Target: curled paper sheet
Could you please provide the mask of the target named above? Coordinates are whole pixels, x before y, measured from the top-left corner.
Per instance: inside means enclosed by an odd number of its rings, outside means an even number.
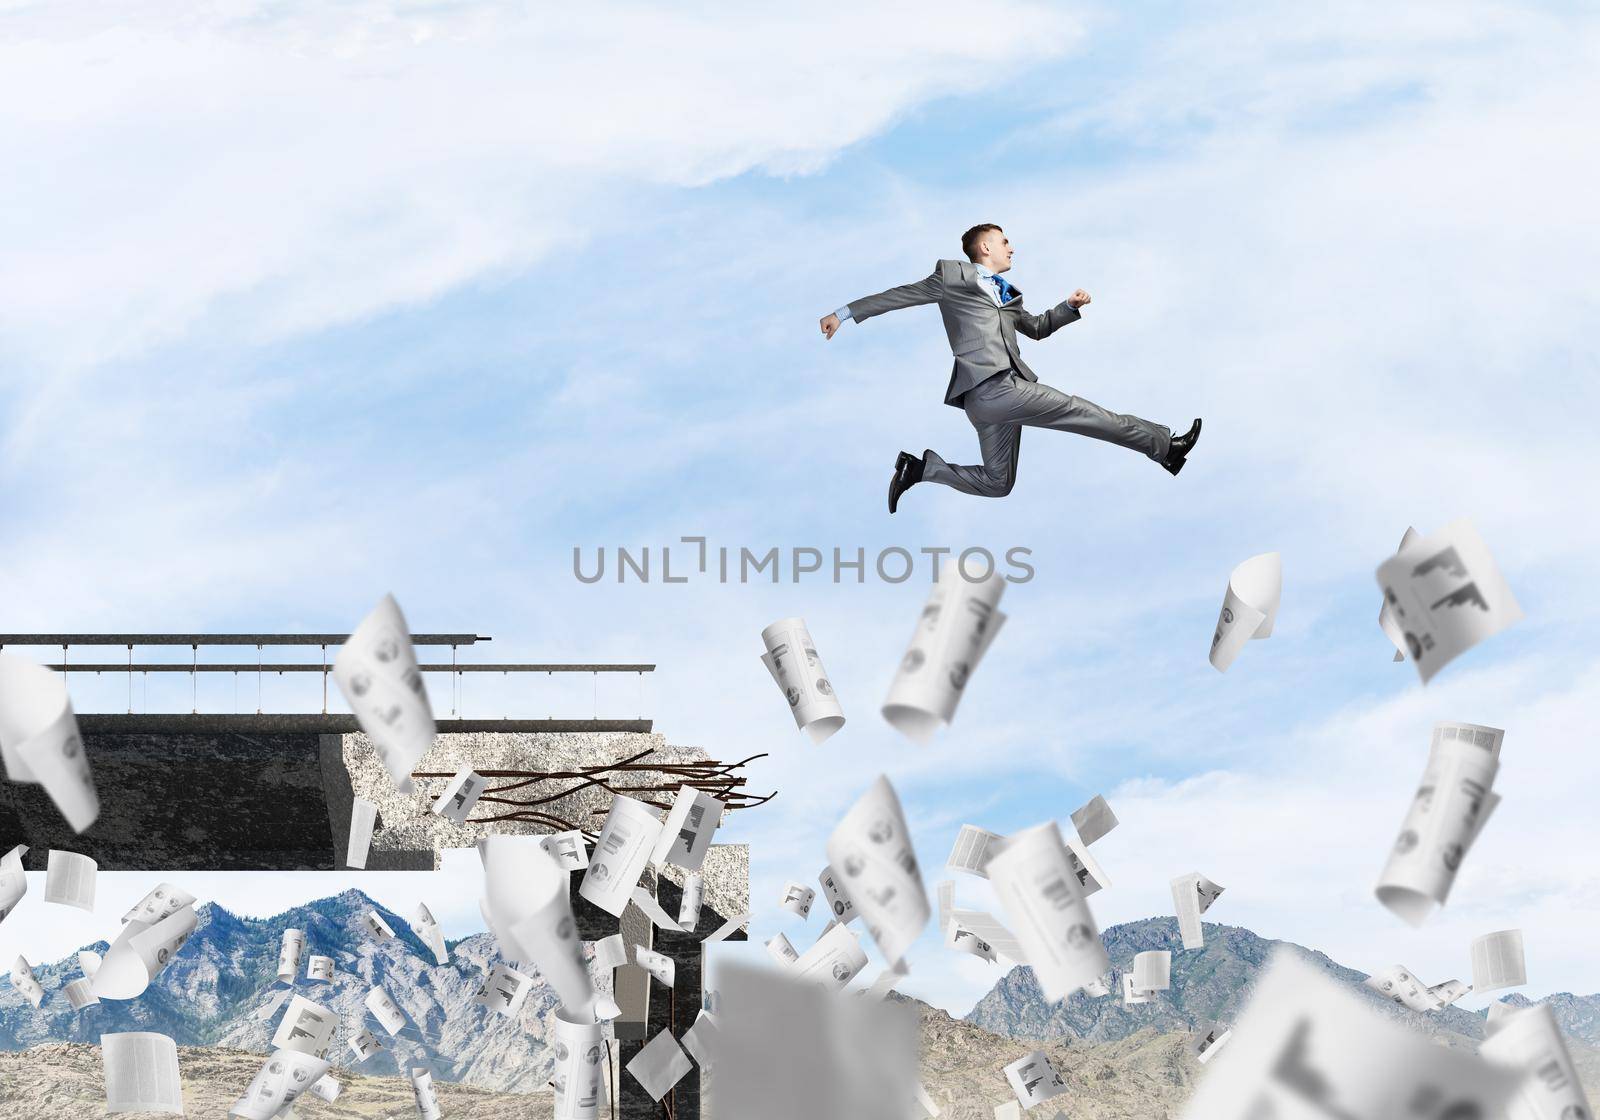
[[[1028,961],[1021,943],[1014,933],[987,912],[952,907],[948,921],[942,923],[947,927],[953,923],[970,932],[989,944],[1001,956],[1017,965],[1027,965]]]
[[[364,1005],[391,1036],[397,1036],[405,1024],[405,1016],[399,1007],[380,985],[371,989],[364,1000]]]
[[[845,724],[845,717],[803,619],[786,618],[767,626],[761,636],[766,651],[760,657],[788,703],[797,727],[805,731],[815,744],[821,744]]]
[[[97,867],[96,861],[80,854],[62,850],[53,849],[48,852],[44,902],[71,906],[92,913],[94,908]]]
[[[371,840],[377,817],[377,805],[370,801],[357,797],[352,802],[351,820],[347,844],[346,866],[352,868],[365,869],[369,853]]]
[[[39,1008],[44,998],[44,991],[33,974],[32,968],[27,959],[19,954],[14,963],[10,976],[11,984],[35,1009]]]
[[[274,1050],[290,1051],[323,1058],[332,1044],[339,1021],[337,1012],[296,994],[292,999],[271,1041]]]
[[[1522,931],[1514,929],[1494,932],[1475,938],[1470,946],[1474,990],[1480,994],[1490,991],[1526,985],[1527,981]]]
[[[586,869],[589,863],[588,850],[581,830],[571,830],[540,837],[540,845],[553,856],[564,870],[572,871]]]
[[[704,894],[703,875],[697,871],[688,873],[681,895],[678,922],[679,928],[687,932],[693,932],[698,925]]]
[[[781,902],[781,908],[803,919],[808,918],[810,908],[815,896],[815,890],[802,884],[791,881],[784,887],[784,896]]]
[[[996,951],[991,945],[963,927],[954,920],[947,924],[945,943],[946,947],[976,956],[992,963],[997,961]]]
[[[1011,836],[1005,849],[989,861],[989,877],[1048,1003],[1055,1003],[1100,977],[1111,965],[1057,825],[1049,821]]]
[[[152,981],[174,958],[196,928],[198,919],[192,906],[186,903],[152,924],[137,919],[128,921],[112,944],[92,979],[93,990],[99,999],[128,1000],[142,995]]]
[[[77,954],[80,969],[84,976],[93,981],[102,963],[102,958],[99,953],[89,950],[79,950]]]
[[[799,955],[785,934],[780,932],[768,940],[764,944],[769,956],[781,966],[788,966],[798,961]]]
[[[0,653],[0,757],[7,776],[12,782],[41,784],[70,827],[82,834],[98,817],[99,801],[63,675],[35,663]]]
[[[691,871],[699,871],[721,820],[724,803],[710,794],[689,786],[682,786],[678,790],[671,808],[654,846],[650,861],[658,866],[669,864]]]
[[[440,1120],[442,1115],[433,1088],[431,1071],[425,1067],[412,1067],[409,1071],[414,1093],[416,1106],[421,1120]]]
[[[469,767],[463,767],[457,771],[438,798],[431,807],[431,811],[457,824],[464,824],[487,787],[488,781]]]
[[[533,983],[533,979],[502,962],[496,964],[475,995],[473,1002],[495,1011],[508,1018],[514,1018],[530,991]]]
[[[1052,1066],[1044,1052],[1037,1050],[1004,1067],[1003,1072],[1019,1103],[1023,1108],[1027,1109],[1066,1093],[1066,1085],[1061,1077]]]
[[[1380,565],[1376,574],[1392,619],[1423,683],[1458,655],[1521,620],[1524,614],[1471,522],[1463,519],[1424,539],[1417,540]]]
[[[881,774],[845,815],[829,837],[826,850],[829,863],[843,875],[847,891],[887,962],[898,962],[927,925],[931,910],[899,799],[887,778]]]
[[[1386,600],[1381,603],[1378,621],[1381,629],[1395,647],[1396,651],[1391,660],[1398,662],[1405,660],[1406,645],[1403,630]],[[1396,551],[1404,552],[1422,538],[1414,527],[1408,526]]]
[[[1436,905],[1444,905],[1461,863],[1501,798],[1491,791],[1504,734],[1500,729],[1464,723],[1440,722],[1434,726],[1427,766],[1375,891],[1378,901],[1413,926],[1420,926]]]
[[[358,1063],[363,1062],[379,1051],[382,1047],[380,1039],[368,1029],[364,1028],[348,1041],[348,1045],[354,1061]]]
[[[615,917],[621,917],[646,866],[662,830],[662,823],[655,810],[642,802],[623,795],[615,795],[579,888],[582,897]]]
[[[26,872],[21,859],[29,849],[24,845],[16,845],[4,856],[0,858],[0,921],[4,920],[26,893],[27,883]]]
[[[310,1088],[311,1092],[319,1098],[330,1103],[335,1102],[342,1091],[342,1084],[329,1072],[313,1083]]]
[[[552,1082],[555,1090],[555,1120],[597,1120],[602,1096],[602,1068],[607,1056],[602,1024],[574,1021],[560,1008],[550,1017],[551,1049],[554,1059]]]
[[[1519,1075],[1458,1049],[1439,1046],[1428,1036],[1403,1026],[1291,951],[1279,949],[1256,981],[1254,994],[1235,1024],[1226,1052],[1207,1071],[1182,1115],[1183,1120],[1263,1120],[1270,1117],[1329,1120],[1432,1120],[1500,1117],[1516,1090]]]
[[[1110,879],[1086,847],[1075,836],[1067,835],[1064,840],[1070,862],[1085,896],[1089,896],[1101,889],[1111,886]]]
[[[81,1010],[86,1007],[99,1004],[99,999],[95,996],[89,979],[81,977],[64,985],[62,990],[73,1010]]]
[[[1384,997],[1413,1011],[1424,1012],[1437,1011],[1454,1002],[1471,990],[1470,986],[1454,980],[1430,987],[1425,985],[1408,969],[1400,965],[1394,965],[1368,978],[1364,983]]]
[[[842,877],[838,875],[831,864],[826,866],[819,875],[819,882],[822,887],[825,901],[834,919],[844,924],[848,924],[856,919],[859,915],[844,886]]]
[[[1172,879],[1170,884],[1184,949],[1188,950],[1203,948],[1204,942],[1203,930],[1200,918],[1224,891],[1223,887],[1213,882],[1197,871]]]
[[[1070,814],[1071,821],[1081,843],[1087,847],[1116,828],[1119,822],[1103,795],[1098,795]]]
[[[428,946],[437,964],[442,965],[448,962],[449,956],[444,936],[442,930],[426,904],[419,902],[415,917],[414,929],[424,944]]]
[[[159,1112],[184,1114],[177,1050],[173,1039],[163,1034],[147,1032],[102,1033],[100,1040],[102,1054],[107,1113]]]
[[[821,935],[813,946],[795,960],[789,970],[789,975],[838,989],[844,988],[866,967],[867,957],[854,932],[843,924],[834,926]]]
[[[1479,1048],[1483,1057],[1504,1067],[1524,1072],[1519,1088],[1506,1115],[1509,1120],[1586,1120],[1594,1115],[1568,1047],[1549,1004],[1539,1003],[1499,1018],[1494,1032]]]
[[[654,1100],[659,1102],[693,1067],[691,1062],[669,1030],[661,1030],[625,1065],[626,1072],[636,1080]]]
[[[334,678],[365,734],[370,738],[395,788],[402,793],[412,792],[411,771],[432,743],[436,726],[404,617],[392,595],[386,595],[343,644],[333,666]]]
[[[305,935],[303,930],[291,927],[285,929],[281,935],[280,952],[277,971],[277,977],[280,982],[292,984],[298,974],[305,947]]]
[[[1140,991],[1136,986],[1136,981],[1132,972],[1122,974],[1122,993],[1123,1003],[1125,1007],[1151,1002],[1155,997],[1149,991]]]
[[[307,981],[322,982],[333,982],[334,963],[331,957],[319,955],[310,955],[307,961]]]
[[[377,911],[369,909],[363,914],[362,923],[367,932],[380,942],[395,938],[395,934],[393,929]]]
[[[987,878],[987,864],[992,855],[996,854],[1004,847],[1004,836],[969,824],[962,824],[946,865],[951,871],[961,871],[983,878]]]
[[[610,970],[627,963],[627,947],[622,935],[618,933],[595,941],[594,958],[596,968],[602,971]]]
[[[230,1109],[229,1115],[244,1120],[269,1120],[283,1112],[307,1089],[329,1071],[330,1064],[326,1059],[291,1050],[276,1050],[268,1057],[244,1094]]]
[[[533,836],[490,835],[480,849],[485,871],[485,911],[493,915],[492,925],[505,956],[521,963],[534,965],[553,989],[569,1017],[585,1021],[592,1018],[596,992],[584,958],[571,903],[570,876]]]
[[[1190,1051],[1201,1064],[1206,1064],[1220,1051],[1232,1035],[1232,1031],[1223,1027],[1213,1020],[1202,1025],[1195,1035],[1191,1043]]]
[[[993,571],[982,581],[969,582],[960,574],[956,561],[946,562],[920,617],[915,633],[898,669],[882,709],[883,717],[897,730],[917,743],[928,743],[939,726],[951,723],[966,684],[1007,618],[997,607],[1005,588],[1005,579]]]
[[[1223,604],[1211,645],[1210,662],[1217,670],[1225,672],[1249,640],[1269,638],[1272,632],[1281,597],[1282,571],[1280,554],[1273,552],[1252,557],[1234,568],[1230,575]]]
[[[658,982],[670,988],[675,986],[675,963],[672,958],[661,953],[636,945],[634,949],[634,961]]]
[[[1135,991],[1144,993],[1170,989],[1171,951],[1147,951],[1136,954],[1133,961],[1132,984]]]

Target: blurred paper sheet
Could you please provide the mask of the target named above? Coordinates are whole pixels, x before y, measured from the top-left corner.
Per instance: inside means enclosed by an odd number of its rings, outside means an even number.
[[[843,924],[834,926],[822,935],[814,945],[793,962],[788,974],[803,980],[811,980],[834,989],[843,989],[865,968],[868,959],[853,931]]]
[[[899,962],[927,925],[931,910],[899,799],[886,777],[880,776],[845,815],[829,837],[827,851],[828,863],[843,875],[846,889],[887,962]]]
[[[1071,821],[1082,844],[1086,846],[1090,845],[1116,828],[1119,823],[1118,819],[1102,795],[1097,795],[1071,814]]]
[[[1392,661],[1397,662],[1405,660],[1405,652],[1406,646],[1404,633],[1386,600],[1381,602],[1378,620],[1381,629],[1396,649]],[[1414,527],[1407,527],[1396,552],[1402,552],[1413,546],[1421,537]]]
[[[940,726],[950,724],[968,682],[1007,617],[997,608],[1005,588],[1005,579],[992,569],[986,579],[970,583],[961,575],[956,560],[947,561],[924,607],[909,647],[897,671],[882,709],[884,719],[914,742],[926,744]]]
[[[970,824],[962,824],[946,865],[950,870],[963,872],[987,879],[987,865],[991,856],[1003,848],[1005,837]]]
[[[98,818],[99,802],[88,760],[78,729],[63,673],[0,652],[0,758],[8,778],[13,782],[41,784],[62,816],[77,834],[85,831]]]
[[[578,1020],[592,1015],[596,994],[593,979],[584,960],[583,945],[577,934],[570,893],[570,875],[534,836],[490,835],[479,847],[485,870],[485,908],[505,956],[522,964],[534,964],[569,1014]]]
[[[988,867],[990,879],[1048,1003],[1054,1003],[1095,980],[1110,967],[1108,957],[1057,825],[1053,821],[1021,831],[1010,838],[1004,851],[991,859]]]
[[[434,741],[435,723],[404,616],[392,595],[386,595],[343,643],[332,667],[335,681],[375,749],[396,790],[405,794],[412,791],[411,771]]]
[[[1508,1114],[1508,1120],[1586,1120],[1593,1116],[1579,1073],[1549,1003],[1540,1003],[1501,1017],[1492,1036],[1481,1045],[1480,1052],[1484,1058],[1524,1073]]]
[[[27,889],[27,876],[21,859],[29,849],[24,845],[16,845],[4,856],[0,858],[0,921],[4,920],[26,893]]]

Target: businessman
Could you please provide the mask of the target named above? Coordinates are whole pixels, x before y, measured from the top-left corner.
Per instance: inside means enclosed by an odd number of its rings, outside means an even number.
[[[939,260],[927,279],[856,300],[819,321],[825,339],[831,339],[846,319],[861,321],[897,309],[937,302],[955,361],[944,401],[963,410],[978,433],[982,465],[951,465],[929,448],[921,458],[904,451],[898,455],[888,491],[889,512],[895,513],[900,496],[918,482],[937,482],[969,494],[997,497],[1009,494],[1015,482],[1022,426],[1035,426],[1080,434],[1137,450],[1177,476],[1198,439],[1202,422],[1196,418],[1185,434],[1174,436],[1169,428],[1132,415],[1118,414],[1042,383],[1018,354],[1017,333],[1039,341],[1082,316],[1080,309],[1091,302],[1089,293],[1080,289],[1044,314],[1034,315],[1024,309],[1022,294],[1003,277],[1011,266],[1014,251],[1000,226],[985,223],[968,230],[961,239],[967,260]]]

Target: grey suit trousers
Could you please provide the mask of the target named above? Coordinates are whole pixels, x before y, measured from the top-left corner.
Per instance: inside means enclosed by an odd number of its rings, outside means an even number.
[[[952,465],[930,450],[926,453],[923,480],[944,484],[963,492],[983,496],[1008,495],[1015,483],[1022,426],[1042,427],[1087,436],[1135,450],[1158,462],[1166,456],[1171,436],[1170,428],[1130,415],[1113,413],[1091,402],[1040,383],[1028,381],[1010,370],[992,376],[965,393],[961,404],[979,437],[982,465]]]

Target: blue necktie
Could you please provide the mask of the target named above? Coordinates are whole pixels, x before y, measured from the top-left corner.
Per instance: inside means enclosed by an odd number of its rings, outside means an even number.
[[[1005,279],[999,275],[993,275],[991,278],[994,282],[1002,304],[1008,301],[1012,298],[1014,291]]]

